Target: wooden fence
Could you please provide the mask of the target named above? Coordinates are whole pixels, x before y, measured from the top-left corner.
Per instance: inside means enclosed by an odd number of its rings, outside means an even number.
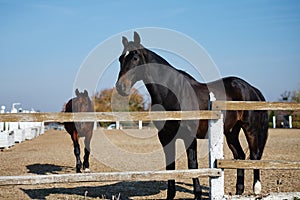
[[[27,121],[36,122],[52,122],[93,121],[109,122],[116,121],[136,121],[140,120],[144,121],[175,120],[184,120],[209,119],[209,129],[208,133],[209,141],[209,168],[190,170],[158,171],[134,172],[88,173],[90,174],[66,174],[46,175],[24,176],[4,176],[0,177],[0,185],[30,184],[51,183],[71,182],[106,181],[123,181],[146,180],[162,180],[183,178],[210,177],[210,197],[213,199],[221,199],[224,195],[224,169],[235,169],[239,168],[252,169],[300,169],[300,162],[296,161],[292,162],[284,161],[248,161],[224,160],[223,153],[223,144],[224,140],[223,131],[223,117],[222,110],[300,110],[300,104],[296,103],[266,102],[237,102],[213,101],[211,106],[212,110],[208,111],[180,111],[158,112],[125,112],[107,113],[103,112],[87,113],[22,113],[0,114],[0,122],[23,122]]]

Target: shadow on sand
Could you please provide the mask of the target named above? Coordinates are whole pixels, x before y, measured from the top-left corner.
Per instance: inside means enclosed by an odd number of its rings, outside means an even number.
[[[29,173],[41,175],[52,174],[58,174],[62,172],[67,173],[75,172],[74,171],[74,167],[64,166],[60,166],[52,164],[31,164],[33,165],[28,165],[26,166],[29,171],[27,172]]]
[[[50,186],[49,184],[45,185],[45,188],[40,188],[42,187],[40,184],[39,188],[32,189],[28,187],[22,189],[22,191],[28,195],[32,199],[45,199],[51,195],[56,195],[60,198],[64,198],[68,195],[73,196],[70,198],[78,198],[82,199],[86,196],[88,198],[112,199],[113,196],[117,198],[119,194],[121,200],[130,199],[134,197],[145,197],[155,195],[167,190],[167,181],[133,181],[127,182],[123,181],[116,183],[107,183],[106,185],[98,186],[82,186],[83,183],[76,183],[73,185],[67,183],[63,184],[54,184]],[[27,166],[28,172],[34,174],[43,175],[50,174],[73,173],[75,168],[66,166],[60,166],[52,164],[33,164]],[[185,193],[190,196],[193,194],[193,191],[187,188],[192,188],[192,184],[189,184],[181,182],[176,182],[176,191]],[[202,187],[202,193],[203,191],[202,199],[209,199],[208,196],[209,188],[205,187]],[[81,186],[75,186],[79,184]]]
[[[65,187],[61,185],[57,187],[46,188],[32,189],[21,189],[32,199],[45,199],[51,195],[58,195],[58,198],[64,198],[68,195],[73,196],[70,198],[80,199],[84,199],[84,197],[90,198],[111,199],[120,195],[121,200],[127,199],[150,196],[158,194],[167,189],[167,182],[163,181],[134,181],[130,182],[121,182],[99,186],[86,186],[70,187],[70,185]],[[192,190],[186,188],[185,186],[191,186],[191,185],[180,182],[176,184],[176,191],[185,193],[189,194],[193,194]],[[205,200],[208,199],[208,188],[202,188],[203,192],[203,196],[201,197]],[[151,197],[148,198],[151,199]]]

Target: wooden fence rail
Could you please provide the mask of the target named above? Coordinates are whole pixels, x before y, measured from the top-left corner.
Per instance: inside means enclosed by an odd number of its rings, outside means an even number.
[[[267,102],[247,101],[214,101],[212,105],[212,110],[300,110],[300,103],[292,102]]]
[[[300,110],[300,103],[267,102],[235,101],[216,101],[212,103],[212,111],[203,110],[195,111],[167,111],[145,112],[98,112],[84,113],[86,112],[78,113],[11,113],[4,113],[0,114],[0,122],[42,122],[40,121],[49,122],[63,122],[82,121],[80,122],[89,121],[98,121],[102,122],[123,121],[145,121],[176,120],[184,120],[207,119],[220,119],[220,110]]]
[[[108,122],[117,121],[145,121],[180,120],[210,119],[220,119],[220,110],[300,110],[300,103],[267,102],[233,101],[215,101],[212,105],[212,111],[203,110],[195,111],[167,111],[145,112],[98,112],[84,113],[86,112],[78,113],[4,113],[0,114],[0,122],[42,122],[40,121],[49,122],[55,122],[92,121]]]
[[[216,166],[217,168],[228,169],[255,169],[274,170],[278,169],[281,170],[300,170],[300,161],[277,161],[269,160],[271,161],[265,160],[232,160],[222,159],[216,161]]]
[[[82,122],[95,121],[105,122],[126,121],[153,121],[176,120],[186,120],[209,119],[219,119],[221,115],[221,111],[212,111],[200,110],[198,111],[169,111],[161,112],[163,111],[147,112],[90,112],[68,113],[6,113],[0,114],[0,122],[54,122],[69,122],[78,121]]]
[[[144,171],[136,172],[138,171],[126,172],[117,172],[95,173],[60,174],[40,175],[36,175],[14,176],[0,176],[0,185],[24,185],[41,184],[60,183],[91,182],[100,182],[117,181],[156,180],[181,179],[187,179],[201,177],[217,177],[221,176],[221,169],[201,168],[203,169],[187,170],[161,171]]]

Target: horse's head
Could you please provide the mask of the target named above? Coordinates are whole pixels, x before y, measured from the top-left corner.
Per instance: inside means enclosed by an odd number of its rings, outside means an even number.
[[[79,91],[77,88],[75,91],[76,97],[72,104],[72,108],[73,112],[89,112],[93,111],[93,105],[90,99],[87,91],[85,89],[84,92],[79,92]]]
[[[116,87],[119,94],[123,96],[127,96],[130,94],[130,90],[134,84],[138,81],[143,79],[143,74],[142,70],[140,70],[136,67],[146,63],[145,57],[143,53],[145,48],[141,45],[140,40],[141,42],[140,37],[137,32],[134,32],[134,41],[128,41],[127,37],[122,37],[122,41],[124,48],[122,55],[119,58],[120,66],[120,70],[117,83],[116,82]]]

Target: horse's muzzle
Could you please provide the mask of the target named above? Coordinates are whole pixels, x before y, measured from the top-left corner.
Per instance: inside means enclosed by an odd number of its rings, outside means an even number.
[[[117,92],[122,96],[128,96],[130,93],[131,85],[131,81],[125,80],[127,81],[123,81],[119,80],[116,85]]]

